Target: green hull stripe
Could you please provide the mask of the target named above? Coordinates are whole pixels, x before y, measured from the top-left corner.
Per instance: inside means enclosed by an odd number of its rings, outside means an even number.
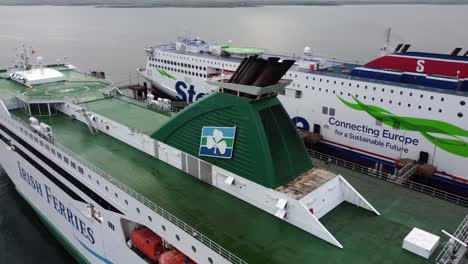
[[[429,141],[438,147],[450,153],[463,157],[468,157],[468,143],[459,137],[468,137],[468,131],[462,128],[443,121],[428,119],[409,117],[395,115],[387,110],[373,105],[367,105],[363,103],[356,98],[352,97],[356,103],[349,102],[338,96],[337,96],[341,102],[350,108],[359,111],[363,111],[383,123],[391,127],[399,127],[399,129],[407,131],[414,131],[418,132]],[[453,138],[443,138],[434,136],[428,133],[442,134]]]
[[[83,264],[88,264],[92,263],[90,262],[74,247],[72,243],[70,243],[66,237],[62,235],[58,229],[51,223],[48,220],[28,199],[25,195],[24,195],[17,189],[16,188],[17,191],[24,200],[32,207],[35,212],[50,231],[62,245],[75,259],[78,263]]]

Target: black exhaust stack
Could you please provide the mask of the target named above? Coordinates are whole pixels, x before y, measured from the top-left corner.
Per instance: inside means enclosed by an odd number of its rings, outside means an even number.
[[[243,68],[247,62],[249,58],[245,57],[239,65],[234,73],[228,81],[228,83],[232,83],[237,77],[239,74],[239,73]]]
[[[403,43],[399,43],[401,44],[398,44],[394,51],[394,53],[398,53],[402,47],[403,45]]]
[[[462,49],[463,48],[455,48],[450,55],[451,56],[458,56],[458,55]]]
[[[233,78],[232,83],[234,83],[238,84],[239,81],[247,71],[250,66],[257,58],[256,54],[255,56],[248,57],[247,61],[240,66],[239,67],[235,74],[235,78]]]
[[[239,81],[238,83],[244,85],[251,85],[256,80],[263,70],[267,64],[267,60],[260,58],[256,60],[251,64],[251,65],[243,76]]]
[[[293,60],[283,60],[281,63],[279,62],[280,58],[275,57],[271,57],[266,60],[262,58],[258,58],[257,56],[252,56],[243,60],[235,72],[228,81],[229,83],[238,84],[261,87],[265,87],[276,84],[289,69],[294,65],[295,61]]]
[[[402,53],[404,53],[408,51],[411,46],[411,44],[405,44],[402,49],[401,52]]]

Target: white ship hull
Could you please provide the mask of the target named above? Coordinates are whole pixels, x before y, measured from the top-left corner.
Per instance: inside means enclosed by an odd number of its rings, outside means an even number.
[[[431,142],[418,130],[409,131],[383,124],[364,111],[354,110],[339,99],[356,105],[355,98],[365,105],[378,107],[398,117],[407,117],[419,120],[441,121],[464,130],[468,130],[467,122],[459,115],[465,113],[466,97],[433,89],[413,89],[396,84],[349,79],[304,71],[290,70],[285,77],[294,81],[286,89],[285,94],[278,97],[296,125],[305,130],[314,131],[314,125],[319,127],[323,139],[320,144],[332,148],[335,152],[374,168],[392,171],[396,161],[407,158],[418,161],[421,151],[429,154],[428,163],[436,167],[436,171],[432,179],[439,184],[449,184],[448,188],[461,192],[466,192],[468,180],[465,163],[468,153],[455,153],[442,149]],[[181,54],[173,51],[155,50],[152,57],[148,59],[146,69],[139,71],[154,87],[189,103],[194,102],[208,93],[211,89],[205,82],[207,70],[221,69],[234,72],[241,61],[221,57],[192,55],[188,53]],[[450,138],[450,135],[432,134],[441,138]],[[468,140],[463,137],[458,137],[462,140]],[[162,75],[160,68],[164,69]]]
[[[183,252],[198,263],[205,263],[209,259],[218,263],[230,263],[224,257],[216,253],[203,243],[193,237],[185,230],[192,230],[187,226],[179,227],[180,220],[172,220],[174,216],[163,216],[155,212],[156,208],[148,208],[149,201],[135,199],[130,190],[115,185],[72,156],[33,133],[27,128],[3,115],[3,121],[0,117],[0,165],[11,180],[19,194],[28,202],[51,231],[80,263],[130,263],[148,263],[133,250],[129,249],[127,244],[131,231],[135,228],[135,224],[146,226],[162,237],[165,241]],[[84,170],[82,176],[68,167],[64,161],[51,154],[52,149],[56,153],[61,153],[63,159],[75,164]],[[198,249],[194,253],[193,248]]]

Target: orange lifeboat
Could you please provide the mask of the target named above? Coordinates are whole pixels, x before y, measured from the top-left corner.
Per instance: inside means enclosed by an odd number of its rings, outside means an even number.
[[[177,249],[173,249],[162,254],[159,261],[160,264],[197,264]]]
[[[162,239],[148,228],[144,226],[140,226],[131,233],[131,241],[133,245],[145,255],[153,261],[157,262],[160,255],[164,249]]]

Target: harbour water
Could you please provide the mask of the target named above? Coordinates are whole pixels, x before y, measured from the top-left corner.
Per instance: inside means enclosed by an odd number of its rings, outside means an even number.
[[[266,47],[268,51],[300,55],[305,46],[311,46],[313,53],[354,61],[365,61],[377,56],[385,40],[384,33],[387,27],[393,27],[393,45],[402,42],[413,44],[416,49],[448,53],[456,47],[468,48],[468,38],[463,27],[468,23],[468,5],[457,6],[423,5],[360,6],[270,7],[244,8],[123,8],[63,7],[10,7],[0,6],[0,68],[11,65],[14,59],[15,50],[22,42],[31,47],[49,63],[66,60],[72,63],[82,70],[103,70],[116,82],[136,81],[135,69],[144,64],[143,46],[162,43],[180,36],[199,36],[213,42],[224,43],[231,39],[233,45]],[[18,195],[4,173],[0,171],[0,263],[73,263],[73,260],[51,236],[30,208]]]
[[[0,167],[0,263],[14,263],[18,264],[41,263],[59,264],[60,263],[75,263],[74,259],[63,249],[57,240],[50,233],[32,210],[30,206],[23,200],[15,190],[13,185],[1,167]]]

